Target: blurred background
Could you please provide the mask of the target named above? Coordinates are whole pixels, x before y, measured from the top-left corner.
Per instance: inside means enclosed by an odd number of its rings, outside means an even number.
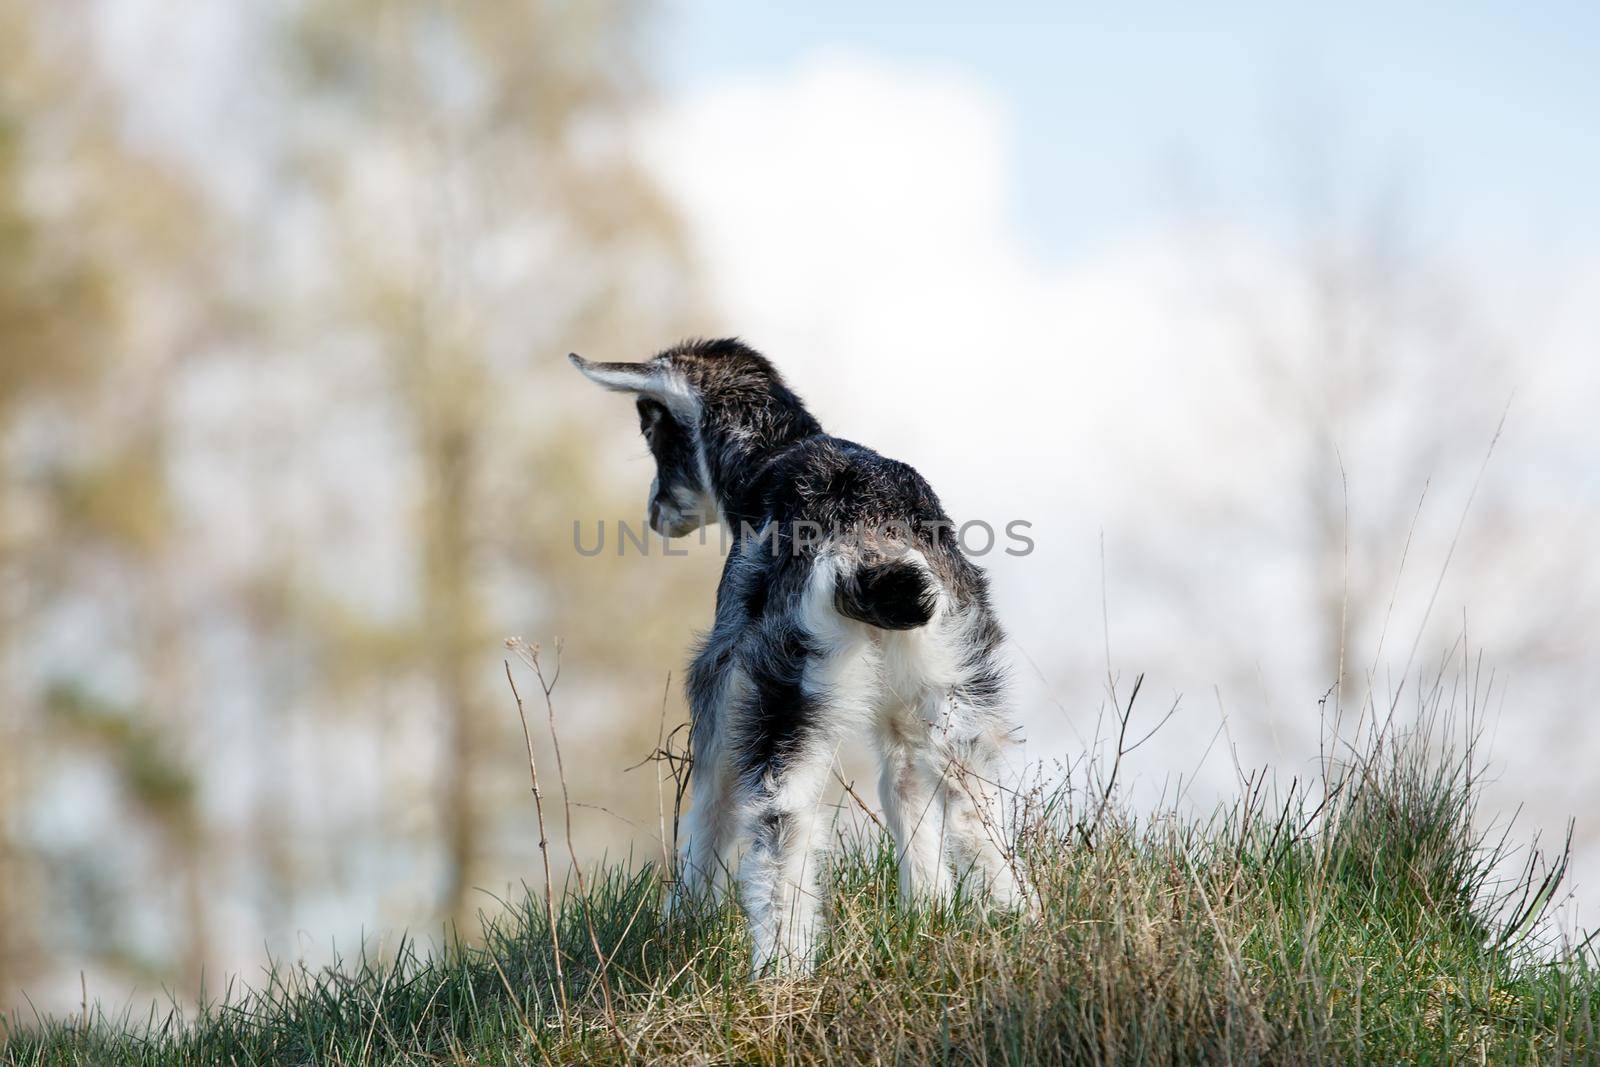
[[[1491,743],[1484,823],[1558,838],[1575,816],[1572,924],[1600,925],[1600,342],[1599,8],[1578,4],[1419,6],[1139,5],[915,5],[356,0],[192,4],[169,0],[0,0],[0,1012],[73,1011],[85,994],[116,1008],[258,980],[268,958],[317,964],[471,920],[540,869],[523,740],[502,667],[505,636],[566,640],[556,704],[581,859],[660,856],[656,767],[627,771],[685,714],[678,686],[691,635],[711,619],[716,540],[679,558],[578,554],[572,527],[640,521],[652,468],[629,403],[588,387],[562,357],[639,359],[687,334],[739,334],[775,359],[828,428],[918,465],[958,520],[1031,522],[1032,554],[985,556],[1010,633],[1027,762],[1066,764],[1093,747],[1112,689],[1146,674],[1136,725],[1177,713],[1125,769],[1135,800],[1205,806],[1236,791],[1238,769],[1266,765],[1282,780],[1316,774],[1325,695],[1409,714],[1421,700],[1477,711]],[[546,775],[553,759],[533,678],[520,673]]]

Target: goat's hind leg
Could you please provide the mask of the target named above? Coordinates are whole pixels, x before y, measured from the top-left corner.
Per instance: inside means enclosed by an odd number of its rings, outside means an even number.
[[[1001,719],[955,703],[946,729],[940,732],[937,746],[942,758],[943,771],[939,785],[944,822],[946,852],[956,877],[993,903],[1005,908],[1024,908],[1028,906],[1018,869],[1012,836],[1005,823],[1000,776],[1003,770]]]
[[[933,755],[928,737],[929,725],[916,708],[897,706],[888,710],[878,732],[881,761],[880,799],[895,847],[899,879],[899,899],[902,906],[949,898],[953,885],[944,851],[944,802],[936,773],[927,766]]]
[[[741,750],[736,761],[741,770],[749,844],[740,866],[741,896],[754,942],[753,971],[758,975],[808,970],[821,932],[820,867],[828,830],[819,813],[842,729],[857,718],[866,689],[860,673],[866,668],[856,649],[841,642],[820,641],[809,633],[777,622],[763,633],[764,648],[751,677],[752,699],[740,728]]]

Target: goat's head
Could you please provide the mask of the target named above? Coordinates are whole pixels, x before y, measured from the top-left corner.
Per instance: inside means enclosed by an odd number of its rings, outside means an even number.
[[[736,497],[761,457],[776,448],[820,431],[820,427],[766,359],[737,340],[688,341],[642,363],[594,362],[572,353],[568,358],[587,377],[606,388],[635,395],[642,430],[657,465],[648,503],[651,528],[667,536],[683,536],[718,518],[729,507],[729,495]]]
[[[650,527],[664,536],[684,536],[715,519],[715,508],[698,440],[699,399],[681,375],[660,357],[640,364],[589,361],[574,353],[568,357],[585,376],[609,389],[635,394],[641,430],[657,466],[647,504]]]

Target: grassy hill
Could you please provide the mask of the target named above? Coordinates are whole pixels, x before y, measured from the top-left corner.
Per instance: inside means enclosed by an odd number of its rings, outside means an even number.
[[[847,833],[833,854],[830,937],[814,976],[752,982],[738,910],[727,907],[661,920],[661,880],[651,867],[597,869],[558,908],[559,972],[541,889],[487,920],[482,943],[424,955],[408,943],[384,962],[362,961],[322,972],[281,968],[263,988],[234,995],[191,1018],[12,1020],[0,1052],[4,1064],[514,1064],[616,1062],[725,1063],[1600,1063],[1600,983],[1589,946],[1559,942],[1547,916],[1563,869],[1474,826],[1473,758],[1426,731],[1374,741],[1312,790],[1245,780],[1239,799],[1204,818],[1163,813],[1141,819],[1116,806],[1097,778],[1026,798],[1018,856],[1042,905],[1036,918],[986,914],[968,901],[908,910],[896,908],[893,850],[875,834]]]

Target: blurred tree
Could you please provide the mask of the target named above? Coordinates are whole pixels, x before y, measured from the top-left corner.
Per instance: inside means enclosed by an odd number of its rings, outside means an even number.
[[[619,711],[569,717],[568,765],[585,797],[654,824],[654,797],[641,773],[633,802],[619,804],[612,774],[654,743],[663,671],[681,661],[694,618],[677,609],[686,587],[708,608],[715,552],[677,561],[577,557],[572,521],[639,519],[644,477],[618,491],[594,453],[635,435],[626,406],[591,391],[560,358],[572,348],[639,358],[697,324],[693,286],[673,221],[627,154],[626,117],[643,97],[635,41],[644,11],[633,4],[448,5],[411,0],[319,0],[249,15],[272,46],[251,51],[252,70],[214,88],[257,109],[248,139],[225,146],[161,125],[162,68],[101,50],[106,7],[0,0],[0,1007],[25,983],[45,1004],[83,969],[194,993],[201,974],[253,964],[262,939],[219,920],[253,900],[268,944],[292,951],[307,906],[352,905],[357,925],[315,930],[317,942],[383,921],[422,926],[431,914],[404,895],[419,871],[439,870],[438,912],[460,920],[487,901],[471,892],[526,876],[533,856],[520,737],[499,664],[508,632],[561,633],[569,639],[568,706]],[[587,854],[634,835],[584,807],[573,820]],[[368,906],[379,892],[403,898],[387,918]],[[69,906],[32,912],[51,893]]]
[[[1211,445],[1218,474],[1197,480],[1198,492],[1179,504],[1193,519],[1186,539],[1162,542],[1154,532],[1133,535],[1143,575],[1171,602],[1185,601],[1185,641],[1199,661],[1228,665],[1232,694],[1290,691],[1305,699],[1325,692],[1353,711],[1377,693],[1385,708],[1415,639],[1442,650],[1460,633],[1463,616],[1440,603],[1423,628],[1440,568],[1452,553],[1456,589],[1483,589],[1510,566],[1529,580],[1543,567],[1537,542],[1550,536],[1517,488],[1486,481],[1462,544],[1455,545],[1456,523],[1500,418],[1527,368],[1530,331],[1504,336],[1449,253],[1422,236],[1423,216],[1397,181],[1363,185],[1334,146],[1309,133],[1326,125],[1304,121],[1281,197],[1251,202],[1251,217],[1273,219],[1276,228],[1254,234],[1221,204],[1196,204],[1190,259],[1220,357],[1214,372],[1239,385],[1217,391]],[[1501,636],[1495,662],[1512,670],[1550,646],[1551,616],[1513,611],[1484,629]],[[1254,725],[1274,737],[1280,725],[1315,738],[1315,715],[1279,722],[1265,707]],[[1248,561],[1244,572],[1196,574],[1195,559]],[[1268,635],[1249,625],[1274,618],[1271,634],[1306,635],[1282,647],[1257,643]],[[1254,619],[1218,625],[1227,610],[1241,610]],[[1593,620],[1600,601],[1572,609]],[[1369,677],[1392,663],[1393,677]]]
[[[1310,589],[1316,671],[1349,698],[1350,672],[1364,673],[1376,644],[1382,613],[1423,494],[1430,480],[1472,467],[1511,391],[1509,360],[1484,323],[1474,322],[1453,280],[1417,246],[1402,196],[1391,189],[1363,198],[1337,186],[1337,168],[1324,158],[1306,159],[1297,186],[1285,285],[1271,296],[1240,287],[1230,302],[1241,328],[1243,352],[1254,370],[1263,407],[1277,425],[1276,440],[1298,463],[1303,499],[1296,524]],[[1287,295],[1287,308],[1270,306]]]
[[[81,11],[7,2],[0,9],[0,201],[0,667],[12,667],[12,637],[66,611],[112,630],[127,621],[133,640],[120,643],[140,665],[139,713],[127,730],[103,732],[99,749],[108,766],[149,770],[151,730],[170,740],[161,762],[181,777],[194,730],[192,694],[185,692],[187,562],[174,534],[174,509],[168,489],[169,439],[176,370],[216,324],[206,261],[212,256],[203,200],[166,164],[127,143],[116,95],[87,52]],[[53,939],[78,917],[54,912],[32,926],[21,921],[28,900],[45,897],[47,881],[68,878],[85,856],[18,835],[23,821],[51,778],[45,770],[64,720],[44,715],[53,667],[33,661],[23,673],[0,669],[0,850],[0,968],[18,955],[4,940],[13,930]],[[172,774],[124,773],[131,794],[161,819],[160,870],[179,872],[183,890],[168,906],[186,935],[179,985],[193,991],[208,957],[204,822],[190,805],[179,820],[164,784]],[[117,590],[132,590],[132,619],[118,619]],[[0,1006],[22,979],[0,974]],[[27,523],[8,521],[17,500],[24,501]],[[29,893],[4,895],[19,878],[28,879]]]
[[[0,5],[0,1009],[26,969],[31,955],[28,894],[21,891],[28,878],[27,862],[17,842],[24,801],[29,794],[27,751],[30,724],[24,710],[24,695],[13,664],[13,637],[19,630],[25,610],[21,563],[34,543],[14,516],[15,467],[12,429],[28,404],[41,396],[66,392],[82,385],[94,365],[95,340],[106,319],[104,278],[91,264],[75,257],[64,257],[44,241],[30,207],[25,186],[25,143],[33,110],[50,74],[34,54],[32,33],[24,9],[9,3]]]
[[[576,346],[643,356],[683,325],[688,292],[673,222],[630,160],[620,133],[622,112],[641,92],[634,46],[640,12],[635,3],[447,5],[421,0],[324,0],[307,5],[295,28],[303,91],[329,120],[304,132],[299,158],[309,186],[321,199],[336,265],[332,298],[351,327],[370,340],[412,452],[418,493],[413,530],[420,566],[413,641],[416,660],[426,664],[442,718],[436,772],[444,856],[442,912],[463,921],[483,902],[470,894],[485,876],[484,853],[506,802],[522,803],[515,762],[497,758],[493,741],[514,725],[496,669],[506,626],[557,625],[592,666],[626,662],[638,645],[583,639],[604,632],[588,610],[616,596],[616,568],[579,559],[570,550],[570,521],[601,512],[595,484],[573,478],[571,450],[556,445],[582,434],[561,394],[577,387],[560,356]],[[640,741],[656,732],[653,718],[628,735]],[[555,599],[580,611],[537,610]],[[530,511],[543,518],[542,529],[529,530]],[[540,559],[529,539],[548,546]]]

